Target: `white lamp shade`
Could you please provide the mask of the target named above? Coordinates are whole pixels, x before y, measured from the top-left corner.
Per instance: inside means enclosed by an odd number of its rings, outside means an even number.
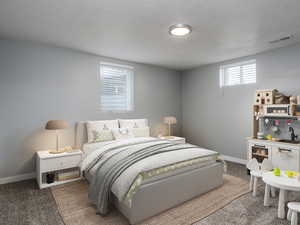
[[[177,121],[176,117],[172,116],[166,116],[168,117],[164,117],[164,123],[169,124],[176,124],[177,122]]]

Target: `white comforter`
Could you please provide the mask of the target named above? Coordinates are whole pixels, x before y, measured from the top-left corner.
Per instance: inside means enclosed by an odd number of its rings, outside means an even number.
[[[149,157],[145,159],[141,160],[130,167],[123,172],[114,183],[111,190],[121,202],[137,176],[142,172],[147,171],[154,169],[163,167],[175,163],[202,157],[207,156],[215,156],[219,153],[209,150],[198,147],[200,148],[196,148],[184,149],[171,152],[167,152]],[[84,170],[90,165],[97,156],[106,150],[112,148],[126,145],[127,144],[142,143],[148,140],[155,140],[155,138],[149,137],[147,138],[135,138],[117,141],[102,143],[88,144],[84,146],[84,151],[87,151],[81,165],[81,169]],[[164,142],[168,142],[167,140]]]

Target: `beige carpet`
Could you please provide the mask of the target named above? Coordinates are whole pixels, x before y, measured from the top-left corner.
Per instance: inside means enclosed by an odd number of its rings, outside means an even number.
[[[222,208],[240,196],[249,192],[248,182],[242,179],[233,176],[225,175],[224,178],[224,185],[178,206],[166,211],[143,222],[142,225],[190,225],[206,217],[216,211]],[[104,217],[96,215],[94,207],[88,203],[87,195],[88,185],[85,181],[78,181],[80,182],[71,183],[52,188],[52,192],[58,206],[61,215],[66,225],[127,225],[128,223],[126,219],[121,214],[115,210],[108,215]]]

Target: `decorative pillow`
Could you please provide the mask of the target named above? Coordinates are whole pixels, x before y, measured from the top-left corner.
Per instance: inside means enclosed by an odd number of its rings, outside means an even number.
[[[111,130],[104,130],[100,131],[94,130],[92,131],[93,135],[93,139],[94,138],[92,142],[94,143],[99,142],[110,141],[114,140],[113,134]]]
[[[134,137],[150,137],[150,128],[148,127],[145,127],[141,128],[130,128],[130,129],[134,135]]]
[[[95,132],[93,131],[99,132],[107,130],[106,131],[113,129],[118,128],[118,120],[103,120],[101,121],[89,121],[86,123],[87,129],[88,142],[90,143],[94,142],[95,139],[94,134]],[[103,136],[102,134],[101,136]]]
[[[120,128],[141,128],[146,127],[148,126],[148,122],[147,119],[134,119],[130,120],[120,119],[119,118]]]
[[[133,138],[135,137],[131,130],[132,129],[125,128],[122,128],[118,129],[113,129],[112,131],[115,139],[118,140]]]

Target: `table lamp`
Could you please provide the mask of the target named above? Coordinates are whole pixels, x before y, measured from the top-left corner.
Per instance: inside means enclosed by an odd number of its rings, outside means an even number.
[[[51,120],[49,121],[48,121],[45,127],[46,130],[55,130],[56,132],[56,150],[50,150],[49,153],[54,154],[56,154],[64,152],[64,150],[60,151],[59,148],[59,130],[66,129],[69,127],[68,123],[66,121],[62,120]]]
[[[166,138],[173,138],[171,135],[171,126],[172,124],[176,124],[177,122],[176,117],[172,116],[166,116],[168,117],[164,117],[164,123],[168,124],[169,134],[170,135]]]

